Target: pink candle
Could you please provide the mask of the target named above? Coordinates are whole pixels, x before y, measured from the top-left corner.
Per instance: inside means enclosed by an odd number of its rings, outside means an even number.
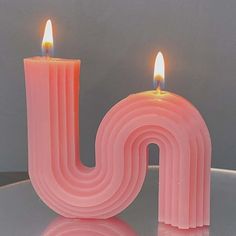
[[[183,98],[170,92],[161,91],[161,86],[164,79],[164,62],[160,53],[156,62],[160,66],[155,75],[157,90],[133,94],[118,103],[106,114],[99,127],[96,139],[96,168],[89,168],[80,163],[79,152],[78,118],[79,77],[80,61],[40,57],[24,59],[27,100],[29,169],[30,179],[37,193],[48,206],[61,215],[74,218],[108,218],[119,213],[133,201],[141,189],[147,170],[147,148],[150,143],[156,143],[160,149],[159,202],[159,221],[181,228],[193,228],[198,226],[209,225],[210,173],[211,145],[209,133],[204,121],[196,108]],[[50,43],[47,43],[47,48],[51,49]]]

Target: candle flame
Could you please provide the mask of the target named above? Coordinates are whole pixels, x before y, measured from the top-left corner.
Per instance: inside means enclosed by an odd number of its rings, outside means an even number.
[[[52,24],[50,19],[48,19],[46,23],[45,30],[44,29],[44,34],[42,42],[42,54],[46,56],[50,56],[52,54],[53,50],[53,37]]]
[[[161,88],[162,90],[164,87],[165,70],[165,66],[163,54],[160,52],[159,51],[156,57],[154,69],[154,75],[153,80],[154,88],[158,91],[156,92],[161,92]]]

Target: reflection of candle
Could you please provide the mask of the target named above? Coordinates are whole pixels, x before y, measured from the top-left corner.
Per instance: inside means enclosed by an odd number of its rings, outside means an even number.
[[[25,75],[27,95],[28,134],[29,150],[29,172],[32,183],[38,194],[47,205],[63,216],[85,218],[106,218],[116,215],[128,206],[135,198],[141,189],[146,173],[148,163],[146,150],[150,143],[157,143],[160,148],[160,175],[159,198],[159,221],[183,228],[209,225],[209,195],[211,145],[208,130],[200,114],[190,103],[180,96],[161,90],[164,78],[164,65],[163,58],[160,53],[157,63],[162,62],[154,78],[158,89],[131,95],[117,104],[106,114],[99,127],[96,139],[96,168],[85,167],[79,160],[78,131],[78,94],[80,61],[50,58],[47,52],[45,57],[25,59]]]
[[[192,229],[179,229],[175,227],[168,225],[159,223],[158,225],[158,229],[157,236],[209,236],[209,228],[205,226],[206,227],[200,227]]]
[[[60,217],[59,217],[50,224],[42,235],[45,236],[59,236],[63,235],[68,236],[76,236],[74,235],[83,236],[88,236],[86,235],[93,236],[138,236],[132,228],[128,224],[121,220],[117,218],[113,218],[105,220],[87,220],[71,219]]]
[[[156,143],[160,148],[159,200],[159,221],[181,228],[193,228],[198,226],[209,225],[210,175],[211,143],[209,133],[204,121],[196,108],[183,98],[175,94],[160,90],[163,86],[164,65],[163,56],[159,53],[156,61],[154,78],[155,80],[156,90],[131,95],[114,106],[106,115],[99,128],[97,138],[97,145],[102,150],[106,149],[110,158],[116,154],[118,159],[124,149],[124,163],[119,163],[120,166],[125,165],[124,170],[129,169],[131,173],[129,177],[126,181],[135,179],[135,174],[138,168],[147,165],[146,158],[142,159],[149,143]],[[143,172],[139,169],[139,176],[137,177],[140,181]],[[135,194],[140,187],[139,182],[137,181]],[[110,140],[104,141],[100,141],[104,137]],[[139,167],[136,163],[136,159],[139,159]],[[119,168],[119,172],[124,169]],[[114,147],[110,147],[113,143]]]
[[[161,52],[159,52],[156,57],[154,71],[154,75],[153,80],[154,88],[156,88],[157,93],[160,94],[162,89],[164,88],[165,69],[164,60],[163,56]]]
[[[59,236],[64,235],[69,236],[80,235],[103,236],[115,236],[119,235],[124,236],[138,236],[139,234],[135,232],[133,228],[125,222],[115,217],[109,219],[103,220],[90,220],[70,219],[62,217],[58,217],[49,224],[42,235],[43,236]],[[193,229],[179,229],[175,227],[160,223],[159,222],[156,236],[209,236],[209,227],[200,227]],[[150,228],[150,232],[154,229]]]

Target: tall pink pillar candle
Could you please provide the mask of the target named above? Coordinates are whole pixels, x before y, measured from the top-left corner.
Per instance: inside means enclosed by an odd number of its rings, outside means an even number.
[[[147,148],[150,143],[156,143],[160,148],[159,201],[159,221],[181,228],[193,228],[198,226],[209,225],[210,175],[211,144],[208,130],[204,121],[196,108],[183,98],[175,94],[166,91],[160,92],[153,91],[143,92],[131,95],[116,104],[104,117],[98,129],[95,143],[96,155],[96,167],[89,168],[80,163],[79,152],[78,118],[79,96],[79,76],[80,60],[68,60],[43,57],[24,59],[27,100],[29,173],[32,183],[37,193],[48,206],[58,213],[66,217],[77,218],[95,218],[106,219],[119,213],[132,203],[141,189],[147,170]]]

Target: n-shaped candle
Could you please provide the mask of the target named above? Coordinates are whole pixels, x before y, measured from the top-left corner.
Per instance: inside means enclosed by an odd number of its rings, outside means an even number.
[[[30,178],[37,193],[48,206],[58,213],[66,217],[79,218],[97,218],[104,219],[116,215],[128,206],[135,199],[143,184],[147,170],[147,148],[150,143],[156,143],[160,149],[159,197],[159,221],[181,228],[193,228],[198,226],[209,225],[210,191],[210,175],[211,145],[209,133],[204,121],[196,108],[183,98],[170,92],[150,91],[131,95],[116,104],[104,117],[98,129],[96,139],[96,167],[89,168],[80,163],[78,125],[79,79],[80,61],[44,57],[24,59],[27,100],[29,172]]]

